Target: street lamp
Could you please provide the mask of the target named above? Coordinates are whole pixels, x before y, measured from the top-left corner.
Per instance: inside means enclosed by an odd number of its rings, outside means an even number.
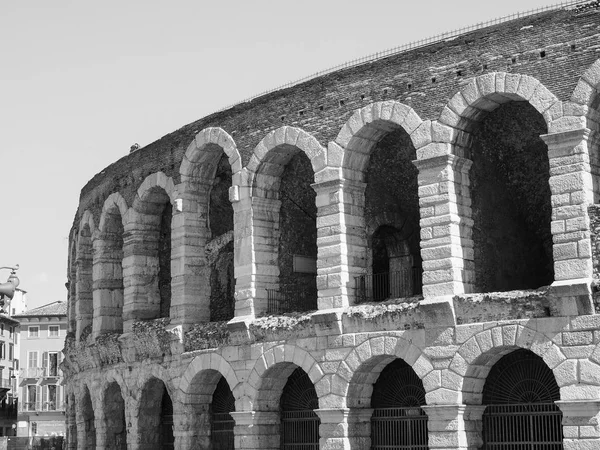
[[[16,271],[20,268],[18,264],[13,267],[8,266],[0,267],[0,270],[5,269],[10,269],[11,271],[6,283],[0,283],[0,307],[2,311],[5,304],[4,298],[6,297],[10,300],[13,298],[15,291],[19,284],[19,280],[16,275]]]

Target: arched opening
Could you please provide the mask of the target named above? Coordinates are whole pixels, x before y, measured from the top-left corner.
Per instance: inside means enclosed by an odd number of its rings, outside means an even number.
[[[216,450],[234,450],[234,429],[235,423],[230,413],[235,411],[235,400],[230,388],[225,378],[221,376],[213,394],[212,398],[210,414],[210,420],[211,436],[210,434],[211,449]]]
[[[234,317],[235,303],[234,252],[233,239],[233,207],[229,199],[229,190],[232,185],[232,170],[227,156],[219,147],[218,151],[221,156],[216,166],[209,198],[209,220],[211,239],[206,246],[206,252],[210,268],[210,321],[222,321],[229,320]]]
[[[160,306],[159,317],[169,317],[170,313],[171,297],[171,237],[172,205],[168,200],[165,204],[160,214],[160,222],[158,248],[158,285],[160,300]]]
[[[501,358],[491,369],[484,385],[482,403],[486,406],[483,416],[483,437],[485,450],[504,448],[563,450],[562,413],[554,402],[560,399],[560,391],[552,372],[540,357],[528,350],[519,349]]]
[[[125,417],[125,406],[120,387],[116,382],[112,382],[109,386],[106,392],[104,400],[105,434],[105,447],[114,450],[127,450],[127,429]]]
[[[296,368],[289,377],[283,391],[280,402],[281,432],[281,450],[304,449],[319,450],[319,430],[320,420],[315,411],[318,407],[318,398],[314,386],[306,372],[300,368]]]
[[[510,102],[502,105],[487,115],[472,132],[471,156],[473,163],[470,174],[473,220],[474,264],[476,290],[480,292],[503,291],[518,289],[529,289],[551,284],[554,279],[552,237],[550,226],[552,209],[550,201],[548,149],[540,137],[548,131],[543,117],[528,102]]]
[[[422,262],[420,254],[420,241],[418,185],[418,171],[413,162],[416,158],[416,151],[408,134],[402,129],[398,128],[385,134],[373,148],[365,174],[366,187],[365,194],[365,222],[367,226],[367,241],[369,246],[367,258],[368,264],[368,274],[356,278],[357,302],[380,301],[393,298],[410,297],[422,293]]]
[[[138,418],[141,447],[148,450],[169,450],[174,449],[173,416],[173,405],[169,394],[163,382],[153,377],[146,385],[142,391],[141,412]]]
[[[124,232],[123,221],[118,207],[115,205],[105,212],[103,226],[96,244],[97,248],[94,263],[96,267],[97,279],[94,280],[94,318],[93,327],[95,334],[108,333],[121,333],[123,329],[123,304],[124,298],[123,275],[123,238]]]
[[[82,443],[85,449],[96,449],[96,435],[95,418],[92,404],[89,390],[86,386],[84,389],[84,394],[82,398],[81,411],[81,421],[78,425],[78,431],[81,426],[82,432],[77,433],[82,436]]]
[[[426,404],[425,399],[425,392],[422,381],[411,367],[404,360],[396,359],[383,369],[374,385],[371,400],[371,407],[373,411],[371,419],[371,449],[375,450],[392,449],[428,449],[428,443],[427,416],[421,407]]]
[[[309,311],[317,308],[316,268],[317,252],[316,207],[316,194],[311,186],[314,182],[314,174],[311,162],[306,154],[297,147],[285,143],[270,150],[263,159],[256,173],[253,189],[253,232],[255,236],[255,258],[261,262],[260,274],[267,291],[267,313],[276,314],[297,311]]]
[[[92,247],[92,237],[89,225],[87,223],[82,226],[77,240],[76,281],[76,309],[75,313],[76,317],[76,326],[77,332],[76,336],[78,340],[91,334],[93,311],[93,293],[92,268],[93,264]]]

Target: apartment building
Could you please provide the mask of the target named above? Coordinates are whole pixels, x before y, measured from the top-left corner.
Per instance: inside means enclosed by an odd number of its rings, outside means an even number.
[[[17,399],[18,397],[16,372],[18,368],[18,330],[19,322],[4,314],[0,314],[0,436],[12,436],[16,435],[17,420]]]
[[[17,435],[23,437],[63,436],[65,431],[64,402],[64,390],[62,386],[62,374],[59,368],[67,326],[67,303],[58,301],[17,314],[14,319],[19,321],[21,338],[20,353],[21,366],[19,372],[19,389],[20,397]]]

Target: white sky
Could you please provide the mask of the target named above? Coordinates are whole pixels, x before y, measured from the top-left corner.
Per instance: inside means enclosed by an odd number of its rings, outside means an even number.
[[[0,266],[19,264],[20,287],[28,292],[29,308],[65,299],[68,234],[77,208],[80,190],[93,175],[129,152],[129,147],[136,142],[144,146],[180,127],[234,102],[347,61],[447,31],[557,2],[540,0],[440,0],[418,1],[388,0],[320,0],[172,1],[138,0],[132,1],[0,0],[0,159],[1,163]],[[6,281],[9,271],[0,271],[0,282]]]

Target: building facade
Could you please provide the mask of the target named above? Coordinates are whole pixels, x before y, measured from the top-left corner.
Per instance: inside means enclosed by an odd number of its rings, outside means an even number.
[[[18,392],[17,388],[18,384],[19,344],[19,332],[18,330],[19,322],[4,314],[0,314],[0,436],[15,436],[17,424]]]
[[[595,295],[599,271],[600,135],[600,12],[598,2],[572,2],[570,6],[550,9],[379,56],[261,96],[191,123],[107,167],[84,186],[70,235],[68,329],[65,350],[67,440],[69,449],[349,449],[414,448],[419,449],[542,448],[587,450],[600,447],[600,307]]]
[[[20,397],[18,412],[18,421],[17,436],[24,438],[59,436],[65,436],[65,410],[63,378],[62,371],[59,366],[62,361],[62,350],[67,331],[67,303],[59,301],[26,311],[14,317],[20,324],[20,334],[21,338],[20,349],[19,385]]]

